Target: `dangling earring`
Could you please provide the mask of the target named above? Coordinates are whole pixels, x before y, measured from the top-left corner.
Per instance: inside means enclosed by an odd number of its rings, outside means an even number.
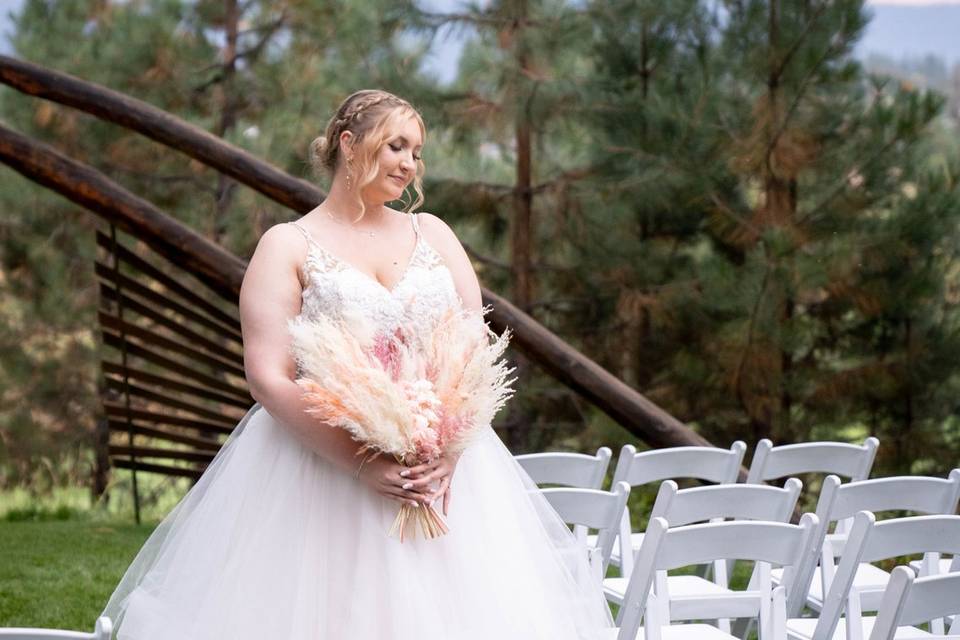
[[[350,167],[350,163],[348,160],[347,166],[346,187],[348,191],[352,190],[351,181],[352,176],[351,174]]]

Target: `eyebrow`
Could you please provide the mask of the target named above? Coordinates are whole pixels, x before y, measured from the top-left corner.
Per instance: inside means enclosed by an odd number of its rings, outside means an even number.
[[[409,141],[402,135],[397,138],[405,144],[409,144]],[[422,148],[423,144],[419,145],[415,148]]]

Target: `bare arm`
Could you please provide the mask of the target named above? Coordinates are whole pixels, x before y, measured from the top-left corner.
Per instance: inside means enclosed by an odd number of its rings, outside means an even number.
[[[360,445],[343,429],[332,427],[305,412],[306,404],[295,381],[296,367],[290,352],[290,338],[287,327],[288,320],[300,312],[302,290],[298,272],[306,253],[305,239],[291,225],[281,224],[271,228],[262,236],[245,274],[240,293],[240,314],[244,347],[244,366],[252,397],[272,416],[289,429],[309,449],[350,474],[356,474],[363,457],[357,455]],[[400,474],[404,467],[382,456],[364,464],[360,479],[380,493],[399,500],[412,499],[427,501],[428,495],[402,489],[408,483]]]

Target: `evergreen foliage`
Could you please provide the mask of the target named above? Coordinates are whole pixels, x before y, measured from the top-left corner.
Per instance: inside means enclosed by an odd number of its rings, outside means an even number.
[[[427,206],[456,227],[486,285],[522,302],[535,318],[716,443],[771,437],[778,442],[881,437],[878,471],[944,474],[960,457],[960,431],[954,405],[958,383],[958,235],[960,159],[956,126],[938,94],[867,72],[850,54],[868,20],[860,0],[712,0],[494,1],[441,14],[409,2],[379,0],[292,2],[195,0],[69,2],[25,1],[11,41],[18,56],[127,92],[203,127],[294,174],[309,178],[305,151],[339,101],[355,89],[380,86],[420,106],[426,120]],[[8,171],[0,186],[5,215],[0,226],[0,383],[5,391],[0,418],[0,485],[81,482],[89,472],[91,435],[99,409],[92,216]],[[10,126],[95,166],[120,183],[240,255],[249,255],[263,230],[293,214],[163,146],[70,109],[7,91],[0,95],[1,115]],[[512,448],[592,447],[622,436],[580,400],[533,369],[527,371],[508,421]],[[443,85],[421,70],[432,41],[452,29],[468,38],[457,78]]]

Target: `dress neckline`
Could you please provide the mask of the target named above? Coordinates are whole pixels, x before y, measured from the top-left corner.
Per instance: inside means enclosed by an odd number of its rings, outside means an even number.
[[[398,280],[389,288],[375,277],[360,269],[348,261],[341,258],[332,253],[315,240],[308,230],[296,221],[290,223],[299,229],[309,242],[308,255],[314,249],[323,254],[326,258],[348,270],[355,272],[378,287],[387,294],[392,297],[405,280],[416,260],[423,242],[422,237],[414,216],[414,227],[416,238],[415,245]]]

